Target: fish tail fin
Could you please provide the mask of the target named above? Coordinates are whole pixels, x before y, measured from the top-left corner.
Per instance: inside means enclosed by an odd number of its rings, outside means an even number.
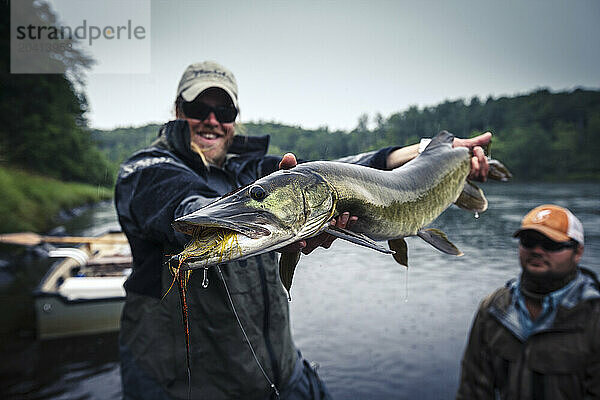
[[[431,245],[437,249],[447,254],[461,256],[464,254],[449,240],[446,234],[442,231],[438,229],[432,228],[417,231],[417,235]]]
[[[471,182],[467,180],[462,191],[457,199],[454,203],[459,207],[469,211],[476,212],[483,212],[487,210],[488,206],[488,202],[482,190],[477,186]]]

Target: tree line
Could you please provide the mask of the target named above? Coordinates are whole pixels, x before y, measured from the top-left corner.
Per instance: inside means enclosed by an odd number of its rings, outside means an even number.
[[[83,89],[82,72],[95,62],[78,50],[75,44],[69,52],[51,51],[47,52],[47,62],[60,67],[65,73],[51,74],[10,74],[10,6],[8,1],[0,3],[0,166],[9,166],[38,173],[65,181],[75,181],[92,183],[106,186],[112,184],[116,168],[98,148],[91,136],[85,116],[87,109],[87,102]],[[47,3],[22,0],[19,10],[37,18],[41,25],[51,24],[55,21],[55,17]]]
[[[595,158],[600,152],[600,91],[579,89],[554,94],[545,88],[531,93],[512,97],[488,98],[484,101],[475,96],[467,102],[462,99],[444,102],[434,106],[420,108],[415,106],[386,117],[377,114],[370,122],[368,115],[359,116],[356,128],[350,131],[331,131],[326,127],[310,130],[273,122],[249,122],[238,125],[238,133],[250,135],[270,135],[270,153],[280,155],[291,151],[300,158],[308,160],[324,159],[328,160],[389,146],[400,146],[417,143],[422,137],[430,137],[442,130],[447,130],[460,137],[470,137],[490,130],[494,135],[491,148],[492,156],[503,161],[511,170],[518,180],[543,180],[547,181],[590,180],[600,180],[600,162]],[[159,126],[150,125],[137,128],[121,128],[111,131],[93,131],[93,138],[114,163],[119,163],[136,150],[148,146],[156,137]]]
[[[494,133],[491,155],[502,160],[514,173],[517,180],[600,180],[600,163],[595,158],[600,152],[600,91],[581,89],[554,93],[546,89],[512,97],[459,99],[421,108],[414,106],[386,117],[379,114],[370,119],[368,115],[361,115],[352,131],[330,131],[326,126],[313,130],[271,122],[247,122],[238,125],[238,133],[253,135],[271,135],[270,154],[293,152],[303,159],[331,159],[388,146],[399,146],[416,143],[423,137],[431,137],[441,130],[447,130],[461,137],[472,136],[489,130]],[[74,46],[68,53],[48,54],[53,63],[59,61],[64,67],[64,74],[10,74],[10,18],[9,2],[3,2],[0,9],[0,165],[14,166],[63,180],[78,181],[108,186],[114,183],[119,164],[133,152],[149,145],[156,137],[159,125],[151,125],[135,128],[120,128],[109,131],[91,130],[85,116],[87,108],[82,71],[94,63]],[[55,18],[46,3],[23,0],[40,20],[52,22]]]
[[[470,137],[490,130],[494,135],[491,148],[492,156],[506,162],[519,180],[600,180],[600,161],[596,158],[600,151],[600,91],[579,89],[556,93],[541,89],[528,94],[511,97],[487,98],[484,102],[475,96],[467,102],[463,100],[447,101],[434,106],[419,108],[415,106],[387,117],[376,115],[369,128],[368,116],[364,115],[359,118],[356,128],[349,132],[337,131],[331,132],[326,128],[310,130],[273,123],[244,123],[244,130],[250,135],[269,134],[271,138],[271,153],[281,154],[290,151],[305,159],[330,159],[388,146],[413,144],[419,142],[420,138],[433,136],[441,130],[447,130],[460,137]]]

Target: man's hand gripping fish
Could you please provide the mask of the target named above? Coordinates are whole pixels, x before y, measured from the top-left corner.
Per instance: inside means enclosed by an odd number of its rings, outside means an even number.
[[[193,240],[177,257],[181,270],[191,270],[242,259],[279,249],[289,244],[326,232],[343,239],[392,255],[398,263],[408,267],[407,247],[404,237],[418,236],[442,252],[458,256],[463,254],[440,230],[426,227],[453,203],[462,208],[478,213],[487,210],[487,201],[482,191],[467,180],[471,166],[469,149],[462,147],[452,148],[454,136],[444,130],[435,137],[421,154],[413,160],[391,171],[384,171],[348,163],[322,161],[300,164],[292,169],[277,171],[198,210],[175,220],[172,226],[179,231],[193,236]],[[299,253],[282,253],[280,261],[280,274],[283,284],[289,293],[295,268],[300,257]],[[333,227],[327,222],[344,212],[359,218],[349,230]],[[510,172],[497,160],[490,160],[490,178],[504,180],[511,178]],[[381,246],[377,241],[389,241],[389,250]]]

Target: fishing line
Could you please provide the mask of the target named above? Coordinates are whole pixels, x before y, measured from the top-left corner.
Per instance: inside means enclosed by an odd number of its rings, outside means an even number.
[[[407,266],[406,270],[405,279],[405,300],[404,298],[405,303],[408,303],[409,299],[409,286],[408,282],[409,274],[409,269]]]
[[[225,279],[223,274],[219,265],[216,266],[216,267],[221,279],[223,282],[228,299],[234,315],[236,319],[242,333],[259,368],[265,378],[272,389],[273,389],[276,396],[279,399],[280,394],[279,391],[275,385],[270,379],[266,373],[256,354],[243,326],[236,310]]]
[[[191,371],[189,367],[187,369],[188,387],[188,400],[190,400],[192,399],[191,394]]]

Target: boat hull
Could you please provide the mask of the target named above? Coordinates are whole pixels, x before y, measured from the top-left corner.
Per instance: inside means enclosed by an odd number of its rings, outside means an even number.
[[[120,319],[125,300],[125,291],[123,285],[131,271],[132,261],[130,249],[123,234],[119,232],[110,232],[98,238],[113,239],[115,243],[90,243],[74,248],[58,248],[50,252],[50,257],[58,257],[57,261],[51,266],[33,294],[35,307],[38,339],[48,339],[113,332],[120,330]]]
[[[38,338],[43,339],[51,339],[63,337],[85,335],[118,331],[120,327],[120,319],[125,297],[97,299],[68,300],[59,295],[46,294],[40,293],[35,299]]]

